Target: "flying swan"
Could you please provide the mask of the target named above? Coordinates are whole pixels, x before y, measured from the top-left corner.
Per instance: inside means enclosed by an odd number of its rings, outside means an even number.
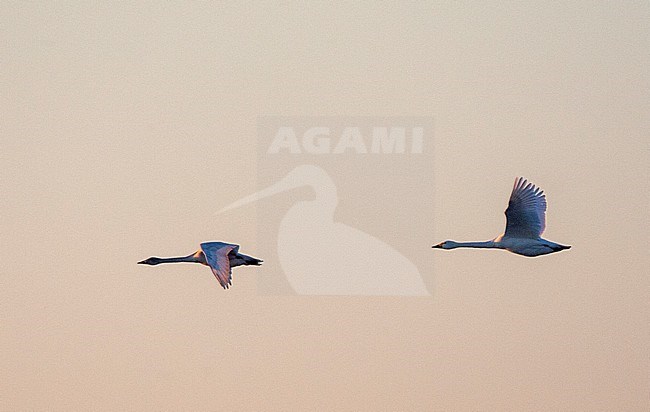
[[[210,267],[214,275],[224,289],[228,289],[231,285],[231,276],[233,267],[244,265],[254,265],[259,266],[263,261],[259,259],[239,253],[239,245],[220,242],[208,242],[200,244],[200,249],[189,256],[166,258],[151,257],[145,260],[138,262],[138,264],[155,265],[163,263],[176,263],[180,262],[199,263]]]
[[[505,233],[492,240],[481,242],[457,242],[448,240],[433,246],[433,248],[448,249],[453,249],[461,247],[503,249],[524,256],[533,257],[557,252],[571,247],[556,243],[540,238],[545,228],[545,213],[547,205],[544,192],[524,178],[520,177],[515,179],[514,187],[509,200],[509,205],[505,212],[507,222]]]

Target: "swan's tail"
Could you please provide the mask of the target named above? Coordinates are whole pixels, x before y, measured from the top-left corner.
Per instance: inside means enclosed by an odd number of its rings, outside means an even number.
[[[244,264],[247,265],[254,265],[258,266],[262,264],[263,260],[258,259],[253,257],[241,254],[240,255],[243,260],[244,260]]]

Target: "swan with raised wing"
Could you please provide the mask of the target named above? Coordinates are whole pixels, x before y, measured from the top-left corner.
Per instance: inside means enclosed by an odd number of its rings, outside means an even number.
[[[515,179],[514,185],[505,214],[507,219],[505,233],[492,240],[481,242],[459,242],[448,240],[431,247],[448,250],[458,248],[481,248],[504,249],[513,253],[529,257],[533,257],[557,252],[572,247],[555,243],[540,237],[545,229],[545,214],[547,207],[546,199],[543,191],[520,176]]]
[[[228,289],[231,285],[232,277],[232,268],[237,266],[248,265],[254,265],[259,266],[263,261],[259,259],[239,253],[239,245],[232,244],[221,242],[206,242],[200,244],[200,249],[193,254],[183,257],[162,258],[154,257],[138,262],[138,264],[155,265],[163,263],[199,263],[210,267],[214,275],[224,289]]]

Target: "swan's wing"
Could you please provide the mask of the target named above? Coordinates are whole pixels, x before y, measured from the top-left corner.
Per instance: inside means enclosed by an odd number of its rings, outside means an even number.
[[[237,245],[220,242],[207,242],[200,245],[207,262],[216,278],[224,289],[228,289],[231,284],[231,270],[229,258],[229,253],[238,253],[239,246]]]
[[[514,186],[510,198],[508,207],[505,212],[507,220],[505,236],[524,238],[539,238],[545,229],[545,213],[547,206],[546,199],[543,191],[531,183],[520,177],[515,180]]]

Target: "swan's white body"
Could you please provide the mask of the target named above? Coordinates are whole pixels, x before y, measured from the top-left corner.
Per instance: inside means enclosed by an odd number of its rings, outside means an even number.
[[[543,191],[531,183],[520,177],[515,180],[508,207],[505,212],[507,221],[505,233],[492,240],[484,242],[464,242],[446,241],[432,247],[434,248],[451,249],[463,247],[503,249],[524,256],[533,257],[547,254],[571,248],[571,246],[562,245],[540,238],[546,226],[545,215],[547,204]]]
[[[237,266],[246,265],[260,265],[263,261],[258,259],[239,253],[239,245],[232,244],[221,242],[206,242],[200,244],[200,249],[191,255],[183,257],[164,258],[152,257],[137,263],[141,264],[155,265],[163,263],[180,263],[184,262],[191,263],[199,263],[210,267],[214,275],[224,289],[228,289],[231,285],[232,277],[232,268]]]

